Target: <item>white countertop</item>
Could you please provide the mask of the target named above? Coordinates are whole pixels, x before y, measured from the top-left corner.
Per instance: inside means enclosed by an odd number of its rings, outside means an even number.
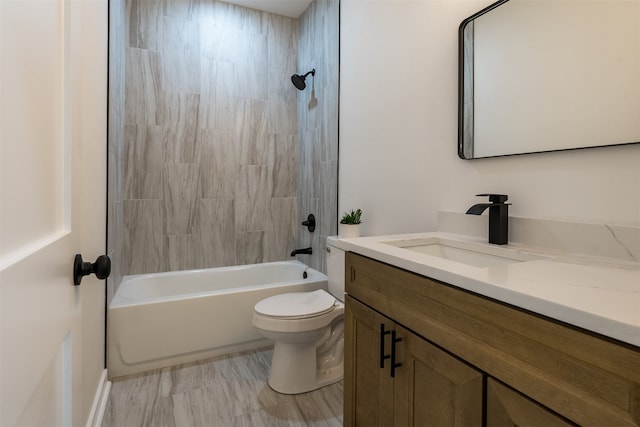
[[[382,242],[402,239],[441,238],[484,245],[490,250],[495,247],[478,238],[439,232],[351,238],[328,237],[327,244],[381,261],[533,312],[613,338],[640,347],[640,263],[585,256],[532,248],[514,244],[498,246],[526,255],[531,254],[541,259],[487,267],[475,267],[393,246]]]

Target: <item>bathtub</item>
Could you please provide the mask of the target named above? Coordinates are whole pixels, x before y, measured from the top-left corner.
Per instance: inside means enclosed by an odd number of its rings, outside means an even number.
[[[158,368],[201,360],[220,355],[262,347],[271,343],[260,335],[252,324],[253,306],[262,299],[281,293],[327,289],[327,276],[296,260],[270,263],[140,275],[125,276],[108,309],[108,354],[107,367],[111,378],[144,372]]]

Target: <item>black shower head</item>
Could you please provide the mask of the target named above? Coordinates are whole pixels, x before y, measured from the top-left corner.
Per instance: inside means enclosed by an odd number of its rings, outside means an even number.
[[[295,74],[291,76],[291,80],[293,84],[296,88],[300,90],[304,90],[306,87],[306,82],[305,84],[306,77],[310,74],[315,77],[315,69],[312,69],[312,70],[303,75]]]

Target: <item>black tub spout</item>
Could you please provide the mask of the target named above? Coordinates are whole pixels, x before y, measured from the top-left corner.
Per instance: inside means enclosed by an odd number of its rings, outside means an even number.
[[[293,257],[299,254],[308,254],[308,255],[312,254],[312,247],[307,247],[309,248],[299,249],[295,249],[291,252],[291,256]]]

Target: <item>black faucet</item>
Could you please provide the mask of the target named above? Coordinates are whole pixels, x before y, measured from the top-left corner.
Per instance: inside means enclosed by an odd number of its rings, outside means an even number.
[[[290,254],[292,257],[297,255],[300,254],[312,254],[312,247],[307,247],[309,248],[299,249],[294,249]]]
[[[478,194],[477,196],[487,197],[488,195],[490,203],[479,203],[469,208],[466,214],[480,215],[489,207],[489,243],[502,245],[508,243],[508,206],[511,203],[505,203],[509,196],[498,194]]]

